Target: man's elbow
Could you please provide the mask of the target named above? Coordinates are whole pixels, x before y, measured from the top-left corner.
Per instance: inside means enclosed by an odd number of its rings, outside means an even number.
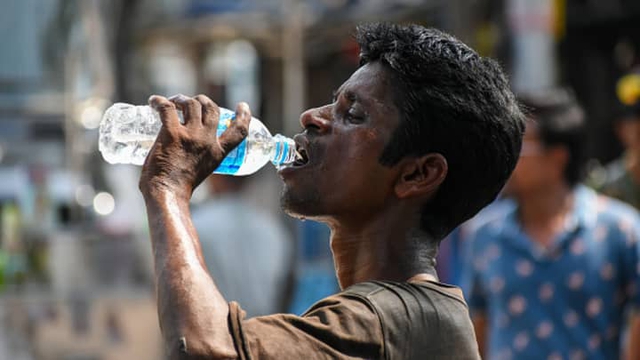
[[[209,341],[194,338],[188,339],[183,337],[176,341],[171,341],[171,344],[167,344],[168,348],[169,358],[171,360],[234,360],[238,359],[237,353],[232,345],[213,344]]]

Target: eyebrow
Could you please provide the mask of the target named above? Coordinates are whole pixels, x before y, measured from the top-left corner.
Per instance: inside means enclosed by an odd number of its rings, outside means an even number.
[[[344,94],[347,99],[352,102],[357,102],[359,98],[359,96],[354,92],[350,90],[347,90]],[[334,102],[337,100],[337,96],[342,92],[342,87],[340,87],[332,92],[332,102]]]
[[[351,91],[346,91],[345,94],[345,96],[349,101],[354,102],[358,101],[359,97],[358,96],[355,92]]]

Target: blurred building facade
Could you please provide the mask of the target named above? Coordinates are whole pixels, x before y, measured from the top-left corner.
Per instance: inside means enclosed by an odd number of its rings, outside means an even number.
[[[595,158],[605,163],[620,155],[622,148],[614,134],[613,121],[621,115],[621,105],[615,94],[616,83],[621,76],[640,63],[640,3],[632,0],[616,0],[612,1],[567,1],[565,30],[559,44],[559,65],[566,83],[572,86],[581,102],[584,106],[589,117],[589,153]]]

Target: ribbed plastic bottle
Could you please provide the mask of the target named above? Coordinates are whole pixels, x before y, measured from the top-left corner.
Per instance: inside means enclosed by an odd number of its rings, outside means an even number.
[[[123,103],[116,103],[107,109],[101,121],[99,131],[99,149],[104,159],[111,164],[129,164],[142,165],[162,126],[158,113],[149,106],[139,106]],[[254,173],[270,161],[277,167],[291,163],[296,159],[295,145],[293,140],[279,134],[272,136],[263,123],[256,118],[252,118],[249,127],[248,136],[232,151],[225,158],[214,173],[240,176]],[[235,118],[235,112],[224,108],[220,108],[220,117],[216,135],[221,135]]]

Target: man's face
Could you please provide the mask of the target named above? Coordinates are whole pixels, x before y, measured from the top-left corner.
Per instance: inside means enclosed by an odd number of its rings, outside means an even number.
[[[380,63],[370,63],[357,70],[336,92],[334,102],[325,106],[308,110],[302,114],[300,119],[304,132],[295,137],[299,150],[308,159],[278,171],[285,183],[281,200],[283,207],[290,215],[328,220],[343,216],[359,217],[364,220],[384,206],[393,188],[396,172],[394,168],[381,165],[378,160],[399,122],[399,113],[392,101],[390,75]]]
[[[563,174],[566,164],[560,153],[561,148],[557,147],[545,147],[540,138],[536,127],[533,123],[529,123],[524,135],[521,154],[517,164],[505,188],[505,193],[516,197],[525,196],[529,194],[535,194],[546,189],[559,181],[563,181]]]

